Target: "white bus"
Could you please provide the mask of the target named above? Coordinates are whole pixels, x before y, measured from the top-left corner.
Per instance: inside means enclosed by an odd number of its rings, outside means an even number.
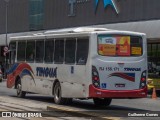
[[[147,57],[146,38],[145,34],[141,33],[123,31],[119,31],[100,28],[77,28],[72,30],[68,30],[48,31],[43,34],[39,34],[30,36],[19,36],[10,38],[10,42],[9,46],[10,52],[10,67],[8,71],[7,80],[7,87],[17,89],[17,97],[25,97],[26,93],[36,93],[54,96],[54,100],[56,104],[62,104],[70,102],[72,98],[83,99],[93,99],[95,105],[104,105],[108,106],[113,98],[142,98],[147,96],[147,88],[146,84],[147,74]]]

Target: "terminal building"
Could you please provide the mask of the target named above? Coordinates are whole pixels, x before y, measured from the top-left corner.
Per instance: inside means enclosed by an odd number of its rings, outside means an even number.
[[[0,0],[0,39],[1,53],[0,62],[4,62],[3,50],[3,46],[6,46],[7,41],[6,37],[31,34],[31,32],[43,32],[47,30],[59,29],[64,28],[68,28],[88,26],[95,27],[102,27],[110,29],[122,30],[139,32],[146,33],[147,37],[148,45],[148,55],[149,69],[155,72],[160,70],[160,13],[159,15],[160,7],[160,0]]]

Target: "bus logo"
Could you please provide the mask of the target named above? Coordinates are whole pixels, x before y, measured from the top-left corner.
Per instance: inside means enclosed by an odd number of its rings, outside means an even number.
[[[112,0],[103,0],[104,6],[105,9],[108,5],[111,5],[115,10],[118,15],[119,12],[117,6],[116,6],[114,1]],[[95,0],[95,13],[97,8],[99,1],[100,0]]]
[[[141,71],[141,68],[124,68],[124,71]]]
[[[37,76],[44,77],[57,78],[57,67],[55,68],[50,68],[46,67],[48,68],[42,67],[38,67],[36,68],[37,74]]]

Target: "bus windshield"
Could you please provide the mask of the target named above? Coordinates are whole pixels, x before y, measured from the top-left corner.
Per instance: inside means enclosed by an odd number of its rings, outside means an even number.
[[[117,57],[134,56],[141,56],[143,53],[142,38],[138,36],[134,36],[120,35],[98,35],[98,54],[104,56],[113,56]]]

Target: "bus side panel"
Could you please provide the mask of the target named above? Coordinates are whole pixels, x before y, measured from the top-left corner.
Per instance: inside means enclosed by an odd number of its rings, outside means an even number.
[[[42,94],[51,95],[52,95],[52,91],[54,80],[56,79],[57,71],[57,66],[53,66],[52,64],[43,64],[37,63],[35,64],[31,64],[32,68],[34,72],[34,76],[35,76],[34,80],[31,80],[30,83],[30,90],[33,92]]]
[[[24,91],[31,92],[29,85],[30,87],[30,76],[23,76],[25,77],[21,77],[22,90]]]
[[[20,79],[18,80],[20,80],[23,87],[22,86],[22,90],[27,91],[29,90],[29,82],[30,82],[28,78],[30,76],[34,77],[33,76],[33,72],[31,67],[29,67],[31,66],[25,63],[16,63],[9,69],[7,77],[7,87],[8,87],[10,88],[15,86],[16,82],[16,80]]]
[[[62,91],[62,97],[71,98],[85,98],[87,95],[88,91],[86,91],[86,87],[88,87],[88,76],[89,76],[86,71],[88,71],[88,67],[85,66],[87,65],[70,65],[58,64],[54,65],[48,64],[33,64],[31,65],[34,72],[35,77],[33,81],[33,79],[30,79],[30,87],[29,92],[39,93],[41,94],[52,95],[53,89],[54,81],[57,80],[60,82]],[[52,69],[50,70],[54,73],[50,75],[52,76],[53,77],[49,77],[50,76],[47,71],[47,70],[44,69]],[[47,77],[45,76],[49,76]]]
[[[87,95],[88,91],[87,90],[89,82],[88,75],[89,77],[88,73],[88,69],[90,69],[86,66],[88,65],[63,65],[63,67],[58,67],[58,78],[61,84],[62,94],[63,97],[78,98],[85,98],[89,95]]]
[[[86,97],[85,92],[85,87],[80,84],[75,83],[63,82],[61,83],[62,91],[62,96],[66,98],[85,98]]]

